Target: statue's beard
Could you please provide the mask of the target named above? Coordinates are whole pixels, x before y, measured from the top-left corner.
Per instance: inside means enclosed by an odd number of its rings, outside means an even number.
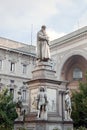
[[[46,31],[44,30],[43,31],[43,32],[46,36]]]

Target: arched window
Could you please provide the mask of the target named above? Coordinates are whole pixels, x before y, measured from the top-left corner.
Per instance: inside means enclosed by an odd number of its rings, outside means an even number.
[[[80,68],[74,68],[73,71],[73,79],[76,80],[82,79],[83,76],[82,71]]]

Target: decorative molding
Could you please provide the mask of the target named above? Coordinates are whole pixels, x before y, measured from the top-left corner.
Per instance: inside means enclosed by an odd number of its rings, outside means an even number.
[[[10,88],[15,88],[13,89],[18,88],[18,86],[14,84],[8,84],[10,85],[6,85]]]
[[[24,65],[29,65],[30,64],[29,61],[25,61],[27,60],[23,61],[20,63]]]
[[[78,29],[78,33],[77,35],[74,31],[73,34],[69,34],[65,36],[61,37],[63,38],[59,38],[56,40],[52,41],[52,45],[51,43],[50,47],[52,50],[55,46],[55,49],[58,45],[59,46],[63,44],[67,44],[65,43],[69,44],[67,43],[72,44],[74,44],[72,43],[78,42],[82,40],[87,39],[87,30],[82,32],[81,33]]]
[[[29,81],[30,79],[31,78],[27,78],[19,76],[7,74],[0,74],[0,76],[4,76],[10,78],[20,79]]]

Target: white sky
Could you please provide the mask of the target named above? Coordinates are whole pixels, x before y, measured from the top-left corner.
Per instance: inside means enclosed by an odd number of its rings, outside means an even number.
[[[79,28],[87,25],[87,0],[0,0],[0,37],[3,37],[17,41],[29,44],[31,44],[31,29],[32,31],[32,44],[35,45],[36,43],[36,34],[40,29],[43,24],[47,26],[47,31],[50,38],[50,40],[60,37],[73,31]]]

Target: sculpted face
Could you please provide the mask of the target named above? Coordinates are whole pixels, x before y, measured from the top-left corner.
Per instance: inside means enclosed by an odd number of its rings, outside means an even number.
[[[44,24],[41,28],[42,30],[46,30],[46,26]]]
[[[41,87],[40,90],[40,92],[44,92],[45,91],[44,87]]]
[[[69,90],[66,90],[65,94],[69,94]]]

